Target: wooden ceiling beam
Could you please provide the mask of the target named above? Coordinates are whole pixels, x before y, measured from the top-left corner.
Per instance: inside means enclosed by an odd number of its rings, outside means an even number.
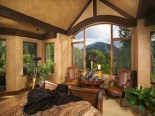
[[[97,16],[97,1],[95,0],[93,0],[93,15],[94,17]]]
[[[69,27],[67,31],[68,32],[74,25],[77,21],[87,8],[90,4],[92,1],[93,0],[88,0],[88,1],[84,7],[81,11],[77,16]]]
[[[145,15],[144,22],[144,26],[148,26],[155,25],[155,14],[151,14],[146,16]]]
[[[57,38],[57,33],[53,32],[49,32],[44,34],[43,33],[42,37],[44,40],[47,39],[52,39]]]
[[[26,37],[40,40],[51,39],[56,38],[57,37],[57,33],[53,32],[46,33],[44,34],[40,34],[27,31],[13,28],[10,28],[0,27],[0,34],[3,35],[10,35],[15,36]]]
[[[110,1],[104,0],[100,0],[101,2],[109,7],[123,16],[130,20],[136,21],[134,17],[125,12],[121,9],[109,2]]]
[[[138,11],[137,9],[137,14],[136,18],[137,20],[140,19],[144,18],[148,8],[150,1],[151,0],[139,0]]]
[[[126,27],[134,27],[136,26],[135,22],[134,22],[130,20],[124,19],[126,18],[116,16],[108,15],[98,15],[100,16],[92,17],[88,18],[82,21],[76,25],[71,29],[70,30],[68,33],[68,35],[73,35],[81,29],[87,27],[85,26],[89,26],[93,24],[105,22],[116,24]]]
[[[15,36],[26,37],[35,39],[42,40],[42,35],[40,34],[35,33],[22,30],[19,29],[9,28],[0,27],[0,34],[5,35],[10,35]]]
[[[67,32],[67,31],[58,27],[51,25],[45,22],[41,21],[37,19],[24,14],[17,11],[11,9],[7,7],[0,5],[0,16],[10,19],[20,22],[22,22],[30,24],[45,30],[48,32],[52,32],[50,31],[63,34],[65,34],[66,36]]]

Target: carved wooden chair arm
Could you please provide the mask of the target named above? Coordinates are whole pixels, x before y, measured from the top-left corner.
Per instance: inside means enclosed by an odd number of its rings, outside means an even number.
[[[100,88],[98,95],[98,100],[97,109],[102,112],[100,113],[103,114],[103,97],[104,91],[101,89]]]

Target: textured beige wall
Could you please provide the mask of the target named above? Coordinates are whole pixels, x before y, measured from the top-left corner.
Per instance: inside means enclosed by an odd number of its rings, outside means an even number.
[[[37,55],[42,57],[42,41],[38,40],[36,40],[28,38],[21,37],[15,36],[8,36],[0,35],[0,38],[6,39],[6,91],[16,91],[22,89],[26,87],[26,78],[22,76],[23,68],[23,41],[34,42],[36,42],[38,47],[37,51]],[[38,62],[41,63],[42,63],[42,61]]]
[[[58,73],[58,77],[57,81],[60,83],[61,83],[65,81],[65,77],[67,72],[67,67],[71,66],[71,37],[69,36],[67,36],[60,34],[58,36],[59,41],[58,39],[59,42],[58,43],[59,48],[58,46],[58,65],[59,69]]]
[[[149,87],[150,85],[150,31],[155,31],[155,26],[144,27],[144,20],[139,20],[138,23],[137,27],[138,43],[138,83],[139,87],[141,85],[145,87]]]

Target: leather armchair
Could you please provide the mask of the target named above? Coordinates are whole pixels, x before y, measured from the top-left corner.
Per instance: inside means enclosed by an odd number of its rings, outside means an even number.
[[[117,74],[116,79],[109,82],[109,86],[107,90],[111,95],[115,96],[119,96],[120,98],[120,106],[122,106],[122,100],[124,96],[124,89],[128,86],[130,85],[130,81],[129,81],[131,76],[129,75],[131,75],[131,71],[129,71],[125,69],[122,69],[118,71],[118,76]],[[112,81],[113,82],[115,83],[114,86],[111,86]]]

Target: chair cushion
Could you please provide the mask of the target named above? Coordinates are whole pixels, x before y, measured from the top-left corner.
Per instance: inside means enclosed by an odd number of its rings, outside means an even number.
[[[122,96],[122,88],[116,87],[109,87],[108,90],[113,96]]]

